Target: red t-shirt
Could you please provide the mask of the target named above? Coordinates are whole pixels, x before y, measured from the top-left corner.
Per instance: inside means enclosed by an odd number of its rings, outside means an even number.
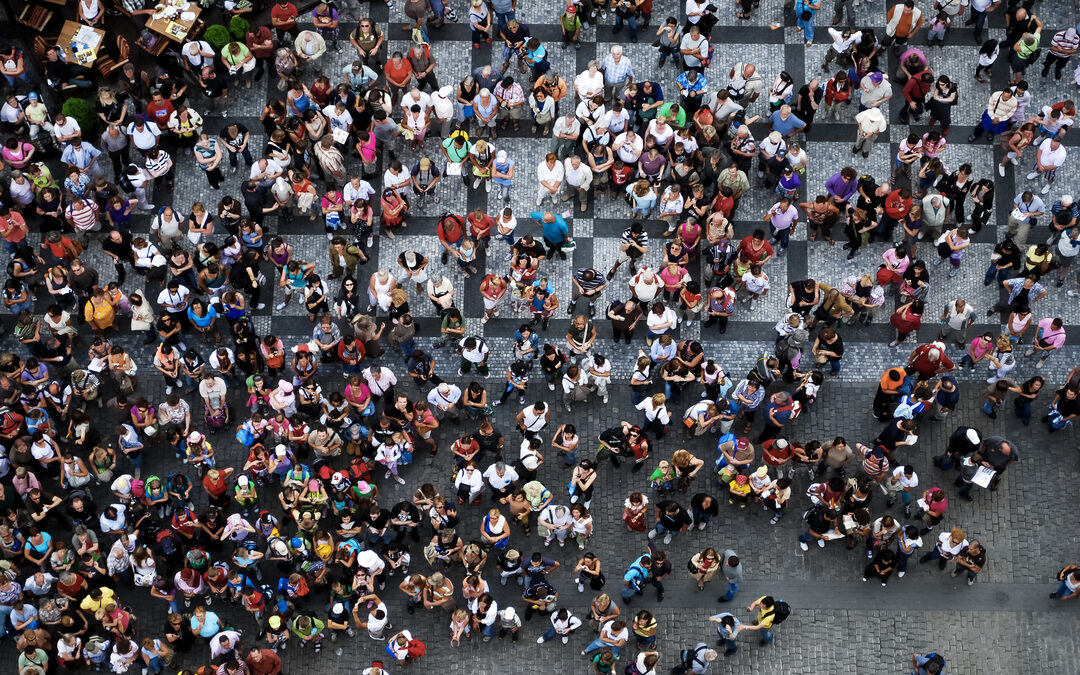
[[[475,239],[490,234],[490,230],[494,227],[494,220],[490,215],[484,214],[478,220],[473,213],[468,216],[468,221],[470,225],[470,233]]]
[[[412,73],[412,64],[407,60],[402,58],[400,66],[395,66],[393,59],[389,59],[384,67],[384,71],[388,79],[397,82],[405,82],[407,85]]]
[[[896,220],[904,217],[911,211],[912,201],[911,196],[906,199],[901,199],[899,188],[890,193],[887,198],[884,208],[886,215]]]
[[[271,19],[286,20],[287,22],[279,27],[287,29],[294,27],[298,16],[297,8],[291,2],[283,5],[275,3],[271,10]]]
[[[175,109],[171,101],[164,99],[159,103],[152,101],[147,104],[147,113],[156,123],[161,130],[166,130],[168,127],[168,121],[170,116]]]
[[[775,254],[773,248],[767,240],[763,240],[760,248],[753,247],[753,236],[751,235],[744,238],[740,243],[738,249],[738,253],[746,253],[749,260],[753,263],[759,262],[766,257],[771,257]]]

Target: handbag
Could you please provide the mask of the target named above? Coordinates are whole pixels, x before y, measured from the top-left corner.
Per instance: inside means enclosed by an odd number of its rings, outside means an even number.
[[[246,447],[251,447],[254,443],[256,439],[250,424],[246,422],[241,424],[237,430],[235,437],[240,443]]]
[[[690,573],[695,574],[699,573],[698,567],[694,562],[692,558],[687,562],[687,568]]]

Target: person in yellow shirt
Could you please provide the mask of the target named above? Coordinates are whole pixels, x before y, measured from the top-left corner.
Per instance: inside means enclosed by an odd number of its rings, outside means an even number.
[[[786,619],[790,610],[784,601],[775,601],[772,596],[762,596],[747,607],[747,611],[758,611],[755,625],[743,625],[741,630],[756,630],[761,631],[760,645],[771,644],[774,638],[770,628]]]
[[[749,501],[749,497],[751,490],[747,476],[739,473],[734,479],[729,482],[729,504],[739,502],[739,508],[745,508]]]
[[[92,589],[80,604],[80,608],[88,612],[93,613],[111,604],[115,604],[116,598],[116,594],[112,589],[103,586],[99,588]]]

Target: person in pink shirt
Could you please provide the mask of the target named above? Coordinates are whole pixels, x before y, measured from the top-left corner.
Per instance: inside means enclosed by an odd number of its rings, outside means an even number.
[[[968,366],[969,370],[974,370],[975,364],[987,358],[994,348],[994,342],[992,333],[986,333],[976,337],[970,342],[967,351],[960,361],[960,367]]]
[[[1066,337],[1062,320],[1058,318],[1043,318],[1037,325],[1037,331],[1033,343],[1025,353],[1025,357],[1032,357],[1038,352],[1040,357],[1035,366],[1038,370],[1042,367],[1051,353],[1064,345]]]
[[[687,270],[675,263],[668,263],[660,273],[659,276],[664,285],[663,297],[666,301],[671,300],[673,296],[677,296],[679,292],[682,288],[691,278]]]

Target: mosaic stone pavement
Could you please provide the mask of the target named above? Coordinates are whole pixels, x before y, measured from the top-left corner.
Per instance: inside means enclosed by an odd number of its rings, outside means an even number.
[[[879,594],[858,582],[858,556],[801,554],[793,540],[800,526],[794,516],[772,529],[760,518],[750,529],[745,518],[723,517],[723,546],[734,545],[749,560],[747,600],[777,588],[799,608],[769,652],[750,645],[714,672],[792,673],[845,668],[857,672],[903,672],[911,651],[938,650],[950,658],[949,673],[1080,672],[1076,657],[1060,638],[1075,635],[1076,621],[1043,602],[1050,574],[1076,554],[1075,544],[1056,531],[1076,472],[1071,433],[1064,439],[998,421],[1000,430],[1030,437],[1031,457],[1050,447],[1048,456],[1019,466],[1005,490],[975,506],[958,503],[956,519],[988,543],[993,561],[975,589],[965,589],[917,568],[911,584]],[[975,57],[970,28],[954,27],[942,47],[925,47],[925,30],[915,42],[929,55],[931,68],[960,82],[960,100],[944,161],[950,167],[970,162],[977,178],[992,177],[997,190],[993,224],[978,234],[957,278],[945,279],[944,268],[931,267],[930,308],[964,297],[980,317],[972,331],[1002,331],[1000,323],[989,323],[983,311],[999,299],[996,289],[980,283],[994,243],[1003,237],[1010,202],[1019,191],[1033,187],[1019,166],[1002,180],[994,173],[1000,148],[963,142],[991,93],[1005,84],[1009,72],[1004,57],[996,64],[991,85],[972,80]],[[871,244],[849,262],[840,247],[807,240],[802,226],[785,255],[767,265],[773,291],[750,312],[741,304],[725,336],[696,323],[679,328],[678,337],[696,339],[732,373],[743,373],[758,355],[771,350],[772,325],[785,313],[787,282],[810,277],[833,285],[854,272],[873,272],[887,244]],[[361,269],[361,283],[378,267],[392,268],[397,252],[407,246],[431,257],[433,269],[453,280],[470,335],[483,336],[492,350],[491,396],[508,362],[513,331],[527,316],[505,309],[500,317],[481,325],[480,274],[467,280],[454,265],[440,265],[434,227],[441,213],[483,208],[492,213],[501,206],[494,193],[462,189],[457,181],[444,180],[439,201],[412,208],[406,232],[392,241],[378,234],[371,263]],[[711,91],[727,83],[726,71],[738,61],[757,63],[767,83],[783,68],[800,84],[820,75],[831,2],[817,16],[818,41],[808,49],[778,0],[764,0],[748,22],[734,18],[731,3],[722,3],[713,37],[715,59],[705,73]],[[885,346],[893,333],[881,318],[869,327],[844,327],[841,332],[847,349],[840,379],[827,383],[825,403],[799,422],[792,434],[825,439],[839,433],[870,439],[877,429],[862,403],[883,367],[903,360],[914,340],[894,352]],[[652,79],[673,93],[676,68],[658,68],[650,34],[665,16],[685,17],[675,0],[654,0],[653,23],[634,44],[613,33],[609,14],[584,31],[581,50],[559,49],[556,3],[522,1],[517,16],[549,45],[552,63],[568,81],[616,43],[622,44],[639,80]],[[524,641],[512,651],[471,643],[457,651],[445,646],[443,617],[406,617],[396,597],[392,617],[396,628],[411,627],[429,643],[425,667],[459,667],[476,673],[549,672],[538,660],[578,673],[587,668],[575,650],[585,644],[579,634],[570,647],[532,645],[543,618],[526,627]],[[802,140],[811,160],[803,198],[823,193],[824,180],[845,164],[883,180],[907,128],[896,123],[898,90],[890,107],[889,144],[879,140],[869,160],[850,154],[854,110],[845,111],[839,122],[821,118]],[[588,265],[605,272],[617,255],[618,237],[629,221],[625,203],[593,198],[584,213],[566,202],[570,231],[578,244],[570,263],[545,262],[541,271],[551,278],[564,307],[570,296],[569,270]],[[678,649],[711,637],[705,615],[726,609],[694,591],[684,572],[664,604],[644,603],[661,619],[663,668],[674,666]],[[540,230],[527,216],[534,207],[535,171],[550,143],[531,134],[527,122],[519,132],[503,131],[493,145],[508,152],[518,168],[510,203],[519,220],[518,234]],[[500,60],[499,48],[472,49],[467,27],[451,24],[431,34],[440,84],[457,83],[467,71]],[[1066,294],[1057,288],[1035,308],[1036,317],[1061,316],[1070,334],[1068,343],[1040,372],[1057,384],[1080,358],[1080,305]],[[189,158],[179,157],[175,192],[151,195],[155,205],[171,204],[186,216],[193,201],[215,204],[223,193],[211,189]],[[270,215],[265,224],[266,235],[281,234],[293,245],[296,257],[326,266],[326,238],[318,221],[284,223]],[[295,302],[280,312],[271,310],[282,298],[280,288],[254,320],[259,334],[274,333],[290,344],[309,338],[311,325]],[[265,80],[231,93],[229,121],[240,120],[252,130],[252,149],[264,146],[258,114],[265,99],[281,94]],[[342,34],[352,29],[356,17],[369,15],[388,31],[390,51],[409,47],[399,4],[350,4],[343,11]],[[616,387],[609,407],[593,402],[572,418],[593,437],[606,426],[634,415],[626,388]],[[628,542],[613,527],[593,542],[605,561],[612,593],[620,572],[645,541]],[[738,238],[751,233],[775,199],[751,177],[753,185],[734,222]],[[333,645],[320,656],[341,672],[352,672],[380,655],[377,644],[351,641],[335,661]],[[613,357],[615,379],[628,377],[633,350],[644,345],[640,332],[632,348],[612,345],[608,324],[598,317],[597,351]],[[1038,77],[1038,65],[1028,75],[1034,92],[1033,108],[1077,95],[1068,73],[1061,82]],[[1047,1],[1034,5],[1048,36],[1078,19],[1076,3]],[[635,483],[624,474],[604,479],[605,502],[596,517],[615,524],[621,498]],[[1076,138],[1066,139],[1071,155],[1047,200],[1080,193]],[[421,331],[417,346],[430,348],[438,331],[431,303],[406,288]],[[957,374],[969,395],[957,418],[976,420],[982,370]],[[883,32],[886,2],[871,0],[855,8],[856,24]],[[697,534],[670,546],[677,577],[705,538]],[[354,57],[345,39],[340,52],[328,51],[316,67],[334,78]],[[926,433],[914,460],[929,475],[928,458],[948,435],[940,428]],[[505,274],[501,241],[477,262],[485,273]],[[628,269],[622,266],[599,304],[627,296]],[[562,344],[569,319],[561,308],[541,339]],[[380,175],[391,153],[408,166],[417,155],[399,142],[380,153]],[[652,220],[646,225],[653,242],[645,263],[659,262],[662,224]],[[446,482],[445,470],[417,465],[408,480]],[[456,381],[456,359],[437,351],[439,374]],[[94,246],[86,258],[109,282],[113,270]],[[310,663],[300,651],[283,654],[290,672],[299,672]],[[1040,493],[1038,468],[1065,479]],[[1005,37],[1000,11],[989,19],[988,37]],[[239,459],[239,450],[229,438],[219,445],[225,458]],[[542,474],[550,486],[567,478],[552,465]],[[1023,378],[1036,373],[1032,360],[1024,360],[1014,375]],[[226,192],[239,197],[239,175],[227,177]],[[207,116],[206,131],[216,133],[226,120]],[[937,334],[929,313],[919,341]],[[510,432],[512,411],[500,410],[497,421]],[[587,601],[570,597],[566,604],[582,615]],[[135,351],[141,369],[150,372],[149,354]],[[571,566],[577,555],[545,551]],[[557,578],[568,597],[574,594],[570,577]],[[134,230],[148,232],[148,217],[138,216]],[[700,456],[712,457],[709,444],[695,441]],[[765,113],[764,98],[748,108],[750,114]],[[769,129],[755,123],[754,137],[763,138]],[[433,138],[421,153],[436,157]],[[161,395],[160,386],[151,382],[148,396]],[[358,159],[349,158],[349,170],[359,172]],[[395,486],[386,490],[393,497],[406,495]],[[513,598],[496,587],[499,602]],[[160,606],[142,610],[156,619]]]

